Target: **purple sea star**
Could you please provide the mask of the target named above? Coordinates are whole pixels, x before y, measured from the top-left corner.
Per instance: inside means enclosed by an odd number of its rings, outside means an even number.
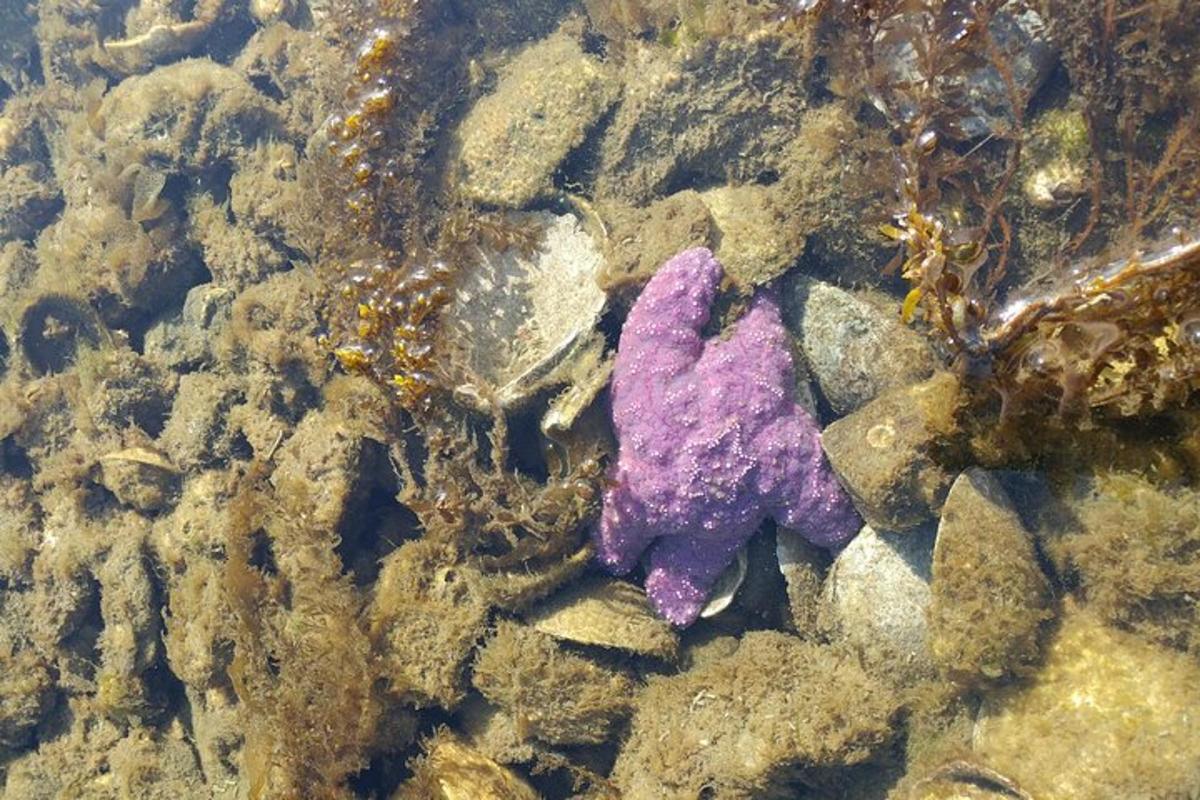
[[[818,425],[793,399],[795,379],[788,338],[773,291],[760,291],[727,337],[704,341],[700,336],[724,270],[708,249],[698,248],[682,252],[660,268],[631,309],[621,334],[610,392],[619,451],[595,535],[600,561],[613,573],[627,573],[649,546],[646,592],[659,614],[681,627],[696,620],[716,579],[767,516],[799,531],[818,546],[831,547],[846,542],[861,525],[852,505],[823,456]]]

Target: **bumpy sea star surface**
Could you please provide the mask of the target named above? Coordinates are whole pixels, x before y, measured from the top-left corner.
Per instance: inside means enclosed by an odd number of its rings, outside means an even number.
[[[698,247],[679,254],[660,268],[631,309],[621,334],[611,389],[612,413],[620,448],[596,533],[599,559],[613,573],[627,573],[649,546],[648,596],[659,614],[682,627],[696,620],[717,578],[767,516],[799,531],[818,546],[834,547],[851,538],[861,522],[823,455],[817,423],[794,401],[795,377],[789,342],[774,293],[761,290],[727,337],[706,341],[700,336],[724,270],[709,250]]]

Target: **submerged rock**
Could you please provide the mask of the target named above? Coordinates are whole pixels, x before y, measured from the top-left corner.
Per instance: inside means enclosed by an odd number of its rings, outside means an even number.
[[[609,292],[641,288],[653,275],[658,268],[683,248],[692,247],[714,248],[719,240],[718,230],[709,208],[699,192],[688,189],[658,199],[643,207],[617,202],[603,203],[599,207],[609,231],[606,243],[606,259],[599,281],[601,288]]]
[[[1008,776],[1026,792],[1040,800],[1108,800],[1119,797],[1158,798],[1186,797],[1200,782],[1200,717],[1195,712],[1200,705],[1200,666],[1189,656],[1149,644],[1137,636],[1107,627],[1087,611],[1068,604],[1060,628],[1047,646],[1045,663],[1029,682],[986,697],[975,731],[974,748],[978,761]]]
[[[460,125],[458,164],[461,192],[471,200],[507,208],[521,208],[541,194],[550,191],[553,172],[572,149],[581,144],[586,134],[615,98],[615,87],[606,65],[583,51],[578,43],[565,33],[559,33],[526,48],[502,70],[495,92],[479,100]]]
[[[787,790],[787,781],[807,769],[817,770],[860,763],[891,737],[890,721],[898,700],[864,671],[855,657],[846,650],[810,644],[779,632],[747,632],[734,654],[715,658],[677,676],[652,678],[638,700],[629,739],[619,754],[611,776],[626,800],[704,796],[706,791],[721,799],[763,797]]]
[[[206,282],[192,288],[188,292],[182,309],[163,318],[145,333],[144,352],[167,367],[181,371],[189,371],[207,363],[212,357],[212,343],[229,319],[234,294],[232,290]]]
[[[93,124],[110,152],[177,168],[202,169],[233,156],[237,150],[280,131],[282,125],[278,106],[234,70],[206,59],[189,59],[126,79],[106,94],[95,113]]]
[[[121,74],[129,74],[146,71],[159,63],[164,63],[198,49],[206,40],[211,38],[213,25],[222,15],[230,0],[198,0],[194,5],[194,14],[191,20],[181,20],[163,12],[167,5],[160,2],[145,3],[128,13],[131,35],[124,39],[110,39],[96,45],[96,61],[107,70]]]
[[[372,601],[366,612],[372,637],[380,643],[384,675],[390,682],[392,692],[419,707],[437,705],[451,709],[463,700],[466,689],[465,666],[476,643],[485,633],[489,608],[480,588],[480,577],[468,567],[458,564],[452,551],[431,541],[418,540],[406,543],[383,560]]]
[[[787,202],[790,198],[782,198],[771,187],[749,184],[723,186],[701,192],[700,197],[708,208],[716,225],[718,245],[714,253],[726,268],[730,280],[743,291],[750,291],[780,276],[799,260],[804,253],[806,237],[804,229],[794,217],[794,211]]]
[[[713,185],[733,180],[748,183],[765,173],[781,171],[782,155],[798,129],[798,120],[807,103],[805,87],[796,77],[805,73],[809,54],[802,38],[774,32],[764,32],[742,38],[735,36],[709,40],[693,48],[667,48],[651,45],[634,46],[626,57],[624,69],[628,77],[623,98],[601,143],[601,163],[597,189],[599,196],[641,206],[682,186]]]
[[[924,6],[913,6],[911,10],[891,16],[880,26],[873,43],[872,63],[879,74],[881,83],[899,86],[933,84],[945,95],[958,97],[958,115],[948,121],[957,136],[976,138],[1008,129],[1025,109],[1011,109],[1010,90],[1025,98],[1030,97],[1047,77],[1055,62],[1056,50],[1050,38],[1045,21],[1035,10],[1016,0],[1008,0],[989,19],[988,34],[997,59],[1002,59],[1009,73],[1006,78],[991,60],[981,59],[967,68],[941,74],[925,72],[922,50],[909,32],[932,28],[931,12]],[[899,97],[877,95],[872,99],[881,110],[891,113],[906,124],[916,119],[921,110],[911,96],[898,92]],[[964,36],[976,21],[964,11],[960,24]],[[947,30],[942,36],[956,36],[956,30]]]
[[[835,559],[825,583],[821,598],[823,617],[847,642],[876,660],[881,660],[906,678],[930,677],[934,672],[927,619],[931,596],[930,581],[934,532],[925,529],[903,534],[878,533],[868,526],[863,529]]]
[[[960,404],[958,380],[950,373],[942,372],[919,384],[890,390],[851,414],[836,421],[824,430],[822,442],[831,464],[854,499],[858,510],[874,529],[887,531],[909,530],[931,519],[940,508],[953,476],[938,460],[939,453],[959,432],[956,416]]]
[[[970,469],[958,476],[945,500],[933,553],[933,576],[929,623],[934,658],[943,672],[957,682],[972,685],[1028,671],[1038,656],[1038,635],[1043,623],[1051,616],[1049,585],[1039,566],[1033,544],[1002,485],[995,476],[981,469]]]
[[[502,622],[480,651],[474,666],[473,684],[488,700],[507,711],[516,720],[519,735],[558,745],[603,743],[609,739],[617,723],[629,714],[635,685],[629,677],[562,648],[552,638],[533,629],[510,622]]]
[[[1200,596],[1200,492],[1190,487],[1163,487],[1133,473],[1117,473],[1099,477],[1074,488],[1061,497],[1060,514],[1045,512],[1039,528],[1039,540],[1057,570],[1077,580],[1076,591],[1089,610],[1114,625],[1137,632],[1149,639],[1200,656],[1200,610],[1195,599]]]
[[[837,414],[844,415],[864,405],[887,390],[914,384],[929,377],[940,363],[926,337],[898,321],[893,310],[887,312],[857,295],[824,282],[799,277],[786,282],[783,294],[785,321],[798,338],[807,363],[824,396]]]

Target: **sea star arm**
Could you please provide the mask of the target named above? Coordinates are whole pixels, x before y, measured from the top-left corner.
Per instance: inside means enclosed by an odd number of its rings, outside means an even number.
[[[603,508],[596,532],[597,557],[613,574],[623,574],[629,571],[655,535],[646,523],[644,511],[627,482],[618,476],[603,494]]]
[[[687,626],[696,620],[707,601],[709,594],[721,573],[736,557],[737,550],[749,536],[724,537],[719,539],[710,538],[711,534],[666,537],[658,539],[650,549],[649,568],[645,582],[647,595],[659,614],[677,626]]]
[[[701,330],[709,317],[709,309],[724,270],[707,249],[694,248],[682,253],[663,265],[639,297],[629,314],[622,331],[614,377],[614,388],[635,375],[669,381],[693,366],[703,350]]]

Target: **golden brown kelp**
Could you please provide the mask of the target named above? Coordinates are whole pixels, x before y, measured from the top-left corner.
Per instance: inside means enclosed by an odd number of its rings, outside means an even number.
[[[433,383],[432,343],[438,312],[451,297],[446,286],[452,271],[427,246],[433,218],[437,160],[433,157],[434,135],[466,67],[452,59],[458,49],[449,42],[453,32],[442,4],[399,0],[384,0],[366,9],[346,8],[346,38],[360,41],[350,72],[344,109],[327,122],[330,194],[343,200],[340,208],[331,209],[330,269],[339,277],[338,296],[329,308],[330,337],[342,366],[392,386],[402,404],[413,409],[423,404]]]
[[[994,33],[999,15],[1014,13],[998,0],[929,0],[925,2],[891,1],[833,3],[836,41],[847,39],[853,44],[839,47],[835,60],[849,91],[862,91],[883,111],[894,128],[897,210],[894,224],[883,227],[885,234],[905,247],[892,264],[913,286],[903,308],[907,319],[920,307],[931,324],[959,351],[972,347],[977,327],[1004,276],[1011,243],[1010,226],[1002,206],[1020,159],[1027,91],[1014,77],[1014,60],[1020,56],[1014,36],[1002,40]],[[986,109],[972,93],[972,83],[987,74],[995,84]]]

